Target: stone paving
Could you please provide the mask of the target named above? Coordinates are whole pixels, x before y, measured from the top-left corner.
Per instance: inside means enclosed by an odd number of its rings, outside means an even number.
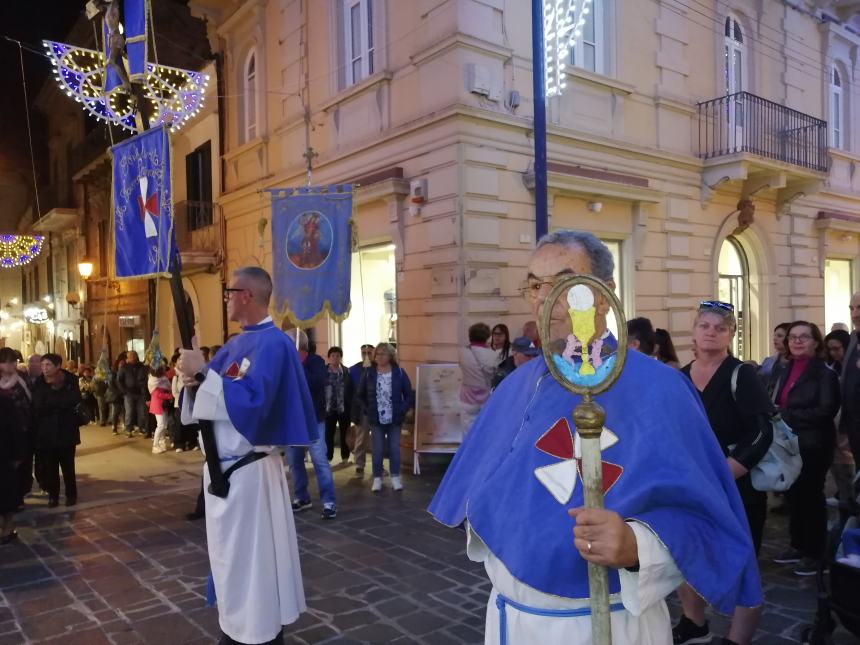
[[[183,476],[187,488],[72,510],[31,509],[19,517],[21,543],[0,548],[0,645],[49,642],[66,645],[211,644],[219,634],[216,611],[204,606],[205,581],[208,571],[203,522],[187,522],[183,515],[192,508],[197,489]],[[322,521],[318,506],[298,515],[299,544],[309,611],[288,629],[287,643],[481,643],[488,586],[480,567],[465,559],[463,533],[437,525],[424,510],[439,481],[438,473],[404,478],[406,490],[399,495],[386,488],[380,496],[371,495],[368,480],[354,480],[351,466],[335,468],[340,510],[336,520]],[[774,516],[769,523],[762,563],[768,605],[756,643],[796,643],[801,626],[810,621],[815,602],[815,579],[798,579],[781,566],[771,564],[768,559],[784,546],[785,519]],[[715,618],[716,633],[725,633],[725,620]],[[842,631],[836,643],[858,642]]]

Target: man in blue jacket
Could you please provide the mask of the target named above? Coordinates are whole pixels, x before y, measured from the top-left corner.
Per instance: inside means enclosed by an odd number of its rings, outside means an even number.
[[[293,476],[294,492],[292,507],[294,512],[300,512],[312,507],[308,485],[308,477],[305,465],[305,453],[309,451],[313,465],[323,506],[322,519],[334,519],[337,514],[337,509],[333,477],[327,455],[325,440],[325,386],[327,378],[327,367],[324,359],[314,353],[309,353],[308,335],[300,331],[298,348],[314,407],[319,434],[319,438],[307,448],[303,447],[288,447],[287,452],[288,461]],[[295,329],[287,333],[295,341]]]

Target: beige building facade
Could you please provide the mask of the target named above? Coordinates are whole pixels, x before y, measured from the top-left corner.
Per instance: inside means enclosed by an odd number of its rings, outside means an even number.
[[[687,359],[693,312],[699,300],[717,297],[735,302],[743,321],[735,351],[757,361],[770,353],[770,329],[779,322],[804,318],[829,330],[834,322],[848,322],[847,299],[858,283],[860,216],[860,72],[857,59],[860,25],[849,9],[777,0],[723,2],[640,0],[595,0],[583,38],[566,66],[567,92],[548,100],[550,229],[572,227],[591,231],[607,241],[616,255],[618,288],[628,316],[645,316],[671,333]],[[254,261],[271,268],[270,207],[264,189],[303,185],[307,180],[305,149],[313,147],[313,183],[357,182],[354,213],[360,243],[353,262],[353,312],[344,324],[320,323],[314,331],[320,345],[343,344],[348,362],[357,359],[360,343],[396,339],[404,365],[455,360],[469,324],[505,322],[516,336],[530,314],[518,290],[535,243],[530,2],[515,0],[192,0],[191,11],[207,20],[211,49],[221,57],[223,190],[216,200],[225,223],[226,270]]]

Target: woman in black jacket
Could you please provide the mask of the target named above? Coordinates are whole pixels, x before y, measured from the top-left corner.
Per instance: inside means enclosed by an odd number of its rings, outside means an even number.
[[[757,555],[760,549],[766,516],[767,498],[766,493],[753,489],[750,471],[766,454],[772,442],[773,434],[770,422],[773,406],[762,383],[757,377],[754,369],[730,355],[729,349],[738,327],[732,304],[713,300],[700,302],[694,323],[693,337],[697,350],[696,359],[681,370],[690,379],[700,396],[714,434],[726,457],[728,467],[736,482],[748,521],[753,545]],[[705,616],[705,602],[692,588],[683,584],[678,591],[683,610],[681,620],[673,629],[673,640],[676,645],[708,642],[712,636]],[[746,645],[751,641],[761,615],[761,608],[736,607],[729,632],[722,642]]]
[[[825,477],[833,458],[836,435],[834,419],[840,407],[840,388],[838,375],[826,365],[824,358],[826,349],[821,332],[816,325],[805,321],[795,321],[789,328],[785,340],[789,358],[787,365],[776,367],[770,380],[770,391],[776,393],[775,400],[783,418],[797,435],[803,464],[800,475],[788,492],[790,511],[790,526],[791,548],[773,560],[779,564],[797,564],[794,573],[801,576],[816,575],[825,548],[827,527],[827,511],[824,490]]]
[[[42,376],[37,379],[33,392],[33,403],[35,415],[35,438],[36,450],[40,453],[44,470],[44,484],[49,496],[49,508],[58,506],[60,488],[59,471],[62,467],[67,507],[77,503],[77,493],[74,462],[76,447],[80,442],[80,423],[78,411],[82,401],[78,380],[74,375],[60,368],[62,360],[58,354],[45,354],[42,358]]]

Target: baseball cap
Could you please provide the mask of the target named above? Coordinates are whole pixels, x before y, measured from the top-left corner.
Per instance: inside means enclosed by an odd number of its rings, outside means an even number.
[[[534,357],[539,355],[540,351],[532,342],[529,338],[522,336],[513,340],[511,346],[512,351],[515,351],[523,354],[527,356]]]

